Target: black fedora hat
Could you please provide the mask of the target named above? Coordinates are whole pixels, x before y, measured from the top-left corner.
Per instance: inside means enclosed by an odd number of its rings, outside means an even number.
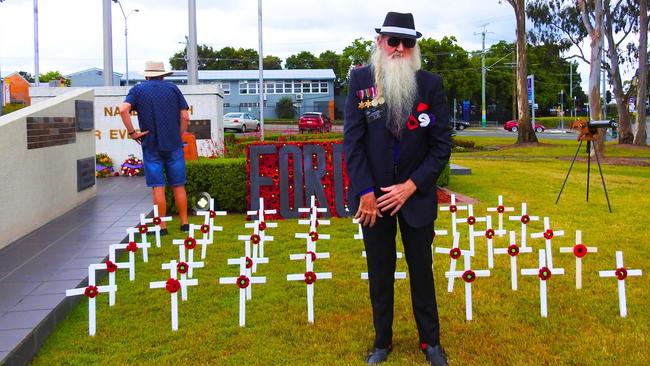
[[[375,28],[377,33],[384,35],[415,39],[419,38],[423,35],[415,30],[413,14],[409,13],[388,12],[386,16],[383,24],[381,28]]]

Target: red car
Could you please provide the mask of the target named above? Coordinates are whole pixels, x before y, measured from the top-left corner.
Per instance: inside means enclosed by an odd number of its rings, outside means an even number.
[[[319,112],[308,112],[302,114],[298,122],[298,127],[300,132],[308,131],[327,132],[331,132],[331,122],[327,115],[323,113]]]
[[[504,123],[504,129],[513,132],[517,132],[519,127],[518,125],[518,121],[514,120],[511,120]],[[535,123],[535,131],[539,133],[543,132],[546,128],[544,126],[538,123]]]

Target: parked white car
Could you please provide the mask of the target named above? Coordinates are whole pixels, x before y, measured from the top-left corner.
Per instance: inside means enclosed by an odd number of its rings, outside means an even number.
[[[244,133],[248,131],[260,131],[260,124],[258,120],[253,118],[249,113],[241,112],[231,112],[224,115],[224,130],[236,130]]]

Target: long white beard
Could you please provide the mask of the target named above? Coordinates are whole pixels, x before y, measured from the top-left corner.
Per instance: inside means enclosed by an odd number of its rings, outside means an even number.
[[[386,126],[396,138],[400,138],[402,131],[411,112],[412,107],[417,96],[417,91],[416,72],[421,68],[420,50],[417,44],[413,49],[410,57],[398,57],[392,58],[380,49],[376,47],[371,56],[370,63],[374,71],[375,76],[375,80],[379,89],[386,102],[388,113],[386,122]]]

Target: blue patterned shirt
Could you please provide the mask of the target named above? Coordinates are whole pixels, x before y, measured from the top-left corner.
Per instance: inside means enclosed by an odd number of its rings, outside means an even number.
[[[189,107],[184,97],[176,85],[162,80],[147,80],[131,88],[124,101],[132,106],[132,110],[136,110],[141,131],[150,131],[143,137],[142,146],[152,151],[173,151],[183,146],[180,134],[180,111]]]

